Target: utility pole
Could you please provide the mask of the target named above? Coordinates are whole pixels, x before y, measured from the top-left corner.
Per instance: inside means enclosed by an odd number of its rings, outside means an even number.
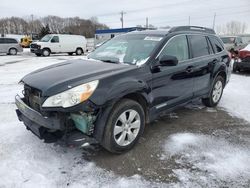
[[[148,17],[146,17],[146,29],[148,29]]]
[[[214,13],[213,25],[213,29],[215,29],[215,25],[216,17],[216,13]]]
[[[32,19],[31,24],[31,38],[33,38],[33,35],[32,37],[33,33],[33,22],[34,16],[35,15],[31,14],[31,21]]]
[[[126,14],[126,12],[122,11],[120,12],[121,16],[120,21],[121,19],[122,29],[124,25],[124,14]]]
[[[188,22],[189,27],[190,25],[190,20],[191,20],[189,15]]]

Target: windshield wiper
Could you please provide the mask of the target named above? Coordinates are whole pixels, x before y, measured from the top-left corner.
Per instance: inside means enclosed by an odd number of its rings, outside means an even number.
[[[104,58],[100,58],[99,60],[104,62],[117,64],[121,63],[119,61],[119,58],[113,57],[102,57]]]
[[[110,59],[107,59],[103,60],[99,60],[107,63],[110,63],[119,64],[119,61],[109,60]]]

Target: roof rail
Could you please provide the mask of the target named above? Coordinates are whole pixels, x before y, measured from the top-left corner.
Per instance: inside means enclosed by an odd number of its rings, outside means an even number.
[[[214,30],[213,29],[197,26],[177,26],[179,27],[174,27],[169,30],[169,32],[185,31],[196,31],[208,33],[212,34],[216,34]]]

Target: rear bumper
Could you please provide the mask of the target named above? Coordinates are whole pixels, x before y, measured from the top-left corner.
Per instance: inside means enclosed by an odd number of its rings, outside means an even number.
[[[30,130],[37,136],[41,139],[46,139],[47,136],[48,138],[48,130],[55,132],[59,130],[63,130],[64,129],[63,124],[59,118],[53,117],[45,117],[43,116],[38,112],[34,110],[24,103],[23,99],[22,99],[17,95],[15,98],[15,103],[18,109],[17,108],[16,113],[17,115],[19,120],[23,122],[27,129]]]

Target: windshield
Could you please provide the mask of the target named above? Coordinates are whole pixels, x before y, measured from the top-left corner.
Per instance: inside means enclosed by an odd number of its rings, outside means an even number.
[[[135,65],[139,65],[143,64],[147,61],[156,45],[161,41],[163,37],[161,36],[151,36],[140,34],[130,34],[128,35],[124,35],[118,36],[105,43],[98,48],[87,57],[98,60],[100,60],[105,62],[116,63],[123,63]]]
[[[222,37],[221,40],[222,40],[224,44],[230,44],[235,43],[235,37]]]
[[[44,42],[48,42],[52,37],[52,35],[46,35],[39,41]]]

